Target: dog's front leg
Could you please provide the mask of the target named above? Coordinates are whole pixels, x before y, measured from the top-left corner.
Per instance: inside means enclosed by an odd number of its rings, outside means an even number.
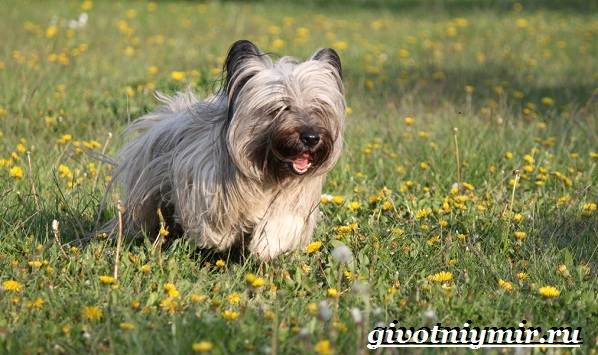
[[[269,260],[274,258],[283,253],[305,246],[311,238],[315,227],[318,210],[317,201],[310,210],[299,213],[286,211],[281,208],[271,213],[258,224],[254,230],[249,248],[252,254],[257,255],[260,259]]]

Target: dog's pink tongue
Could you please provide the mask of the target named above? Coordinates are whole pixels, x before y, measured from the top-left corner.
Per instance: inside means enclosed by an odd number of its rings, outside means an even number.
[[[309,164],[309,154],[307,153],[303,153],[303,154],[293,160],[293,162],[296,168],[303,170],[307,169],[307,168]]]

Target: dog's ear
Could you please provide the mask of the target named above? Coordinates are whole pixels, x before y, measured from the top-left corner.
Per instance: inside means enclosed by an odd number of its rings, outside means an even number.
[[[342,70],[341,61],[339,56],[335,50],[331,48],[323,48],[316,51],[311,58],[312,60],[316,60],[325,62],[329,64],[334,68],[335,68],[338,73],[339,77],[342,78]]]
[[[255,44],[247,40],[238,40],[233,44],[229,50],[225,61],[223,70],[224,76],[224,89],[228,97],[229,105],[233,102],[241,89],[249,79],[264,67],[261,57],[264,56],[260,51]]]

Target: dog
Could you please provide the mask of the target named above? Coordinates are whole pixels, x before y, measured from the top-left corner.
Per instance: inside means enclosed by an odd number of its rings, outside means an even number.
[[[263,260],[269,260],[282,254],[305,246],[310,240],[316,225],[322,186],[326,175],[334,166],[341,154],[345,107],[341,62],[337,52],[329,48],[320,49],[308,60],[302,62],[287,56],[274,60],[248,40],[238,40],[229,49],[224,65],[222,88],[201,102],[191,92],[179,93],[172,97],[156,94],[163,105],[158,109],[134,121],[126,131],[131,140],[119,151],[114,179],[121,187],[125,210],[124,219],[127,230],[157,235],[161,225],[157,213],[158,209],[171,230],[178,230],[201,247],[222,251],[237,245],[247,246],[252,254]]]

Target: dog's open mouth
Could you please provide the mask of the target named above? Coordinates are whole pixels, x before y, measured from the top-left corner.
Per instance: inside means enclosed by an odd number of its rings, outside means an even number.
[[[292,160],[292,168],[294,172],[300,175],[304,174],[308,171],[312,164],[310,160],[311,158],[309,153],[306,152],[301,154]]]

